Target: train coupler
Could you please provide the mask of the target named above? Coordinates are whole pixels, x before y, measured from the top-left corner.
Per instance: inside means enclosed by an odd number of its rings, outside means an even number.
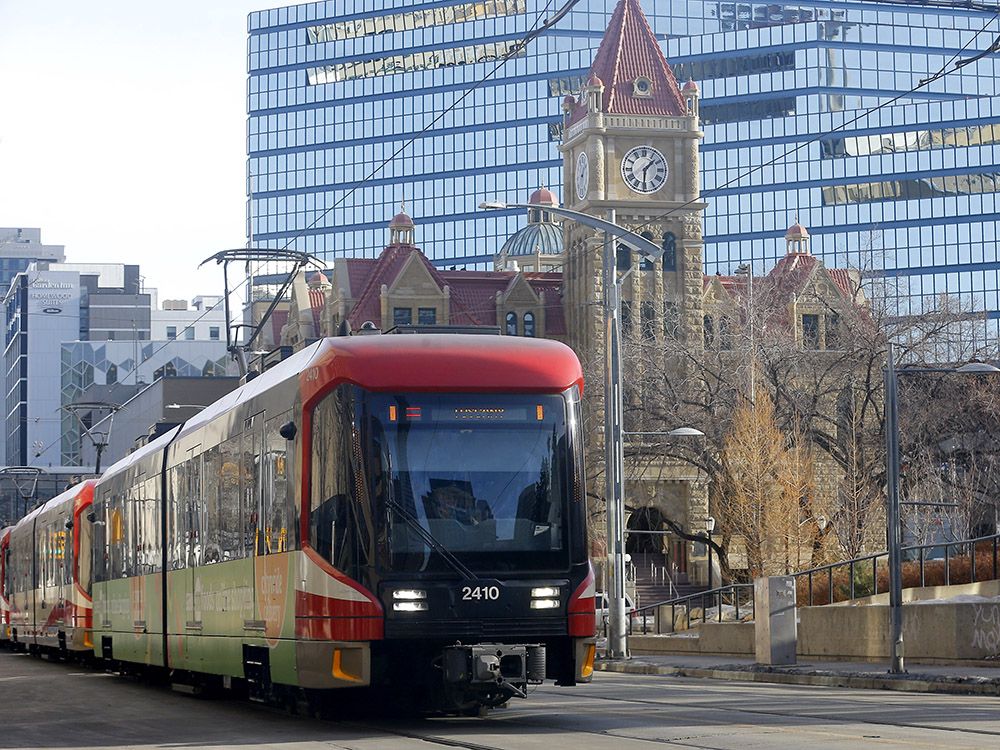
[[[487,704],[501,704],[511,697],[526,698],[528,684],[539,684],[545,679],[545,645],[480,644],[474,645],[457,644],[445,648],[443,656],[443,674],[446,685],[469,694],[475,694],[478,700]]]

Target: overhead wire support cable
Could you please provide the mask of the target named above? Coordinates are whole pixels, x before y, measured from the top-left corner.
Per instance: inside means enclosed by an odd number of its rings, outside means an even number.
[[[326,209],[309,224],[290,239],[277,251],[287,251],[294,242],[303,237],[305,232],[313,228],[327,215],[355,192],[371,180],[406,149],[475,91],[480,88],[497,73],[508,60],[522,51],[539,36],[559,22],[578,4],[579,0],[568,0],[552,17],[542,21],[546,14],[554,4],[555,0],[549,0],[538,14],[527,34],[504,54],[492,69],[419,131],[376,167],[337,201]],[[139,362],[122,377],[122,381],[138,370],[140,366],[172,343],[167,341],[148,356],[143,362]],[[191,328],[224,302],[228,303],[228,299],[224,300],[220,300],[208,308],[196,319],[186,326],[184,330]],[[234,295],[249,283],[250,276],[231,290]],[[56,440],[44,449],[47,450],[60,441]],[[261,262],[257,267],[258,271],[265,263]]]
[[[282,246],[282,250],[287,250],[290,246],[321,221],[333,210],[338,207],[358,190],[373,179],[417,140],[472,94],[488,82],[510,59],[524,51],[529,44],[564,18],[580,0],[569,0],[550,18],[541,22],[556,0],[548,0],[523,38],[504,53],[493,68],[466,90],[422,128],[370,171],[360,182],[352,187]]]
[[[751,168],[720,185],[700,193],[698,197],[687,201],[681,205],[651,218],[637,227],[636,231],[651,227],[654,223],[673,216],[736,183],[782,161],[801,150],[834,134],[863,119],[912,95],[927,85],[961,69],[962,66],[957,63],[949,69],[950,65],[994,22],[1000,17],[1000,8],[994,4],[990,9],[996,12],[973,37],[940,69],[931,76],[917,82],[912,88],[858,114],[830,130],[810,138],[767,161]],[[976,61],[995,51],[1000,51],[1000,36],[988,48],[978,53],[965,64]]]

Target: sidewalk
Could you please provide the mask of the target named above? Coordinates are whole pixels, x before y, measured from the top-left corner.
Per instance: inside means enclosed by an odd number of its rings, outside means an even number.
[[[643,675],[668,675],[684,677],[816,686],[993,696],[1000,696],[1000,664],[959,666],[908,663],[906,675],[889,675],[887,663],[845,662],[802,662],[796,665],[776,667],[758,666],[752,658],[724,657],[713,655],[674,655],[663,654],[638,656],[624,661],[598,660],[594,668],[599,671]]]

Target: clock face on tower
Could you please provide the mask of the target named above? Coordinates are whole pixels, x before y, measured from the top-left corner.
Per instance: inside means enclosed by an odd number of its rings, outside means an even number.
[[[632,191],[642,194],[650,194],[659,190],[666,182],[669,170],[666,160],[662,153],[650,146],[638,146],[629,150],[622,160],[621,169],[622,177],[626,184]]]
[[[583,200],[587,194],[589,186],[589,160],[586,152],[581,151],[577,159],[575,175],[575,184],[577,196],[579,200]]]

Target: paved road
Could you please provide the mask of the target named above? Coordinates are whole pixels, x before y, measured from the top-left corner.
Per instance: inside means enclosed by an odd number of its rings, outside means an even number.
[[[1000,747],[1000,699],[721,682],[670,677],[598,674],[594,684],[571,689],[538,688],[528,701],[520,701],[483,719],[459,719],[324,721],[300,718],[246,703],[194,698],[111,675],[0,651],[0,748],[206,748],[247,750],[251,748],[385,750],[432,750],[436,746],[489,750],[648,750],[658,746],[750,750],[754,748],[950,748]]]

